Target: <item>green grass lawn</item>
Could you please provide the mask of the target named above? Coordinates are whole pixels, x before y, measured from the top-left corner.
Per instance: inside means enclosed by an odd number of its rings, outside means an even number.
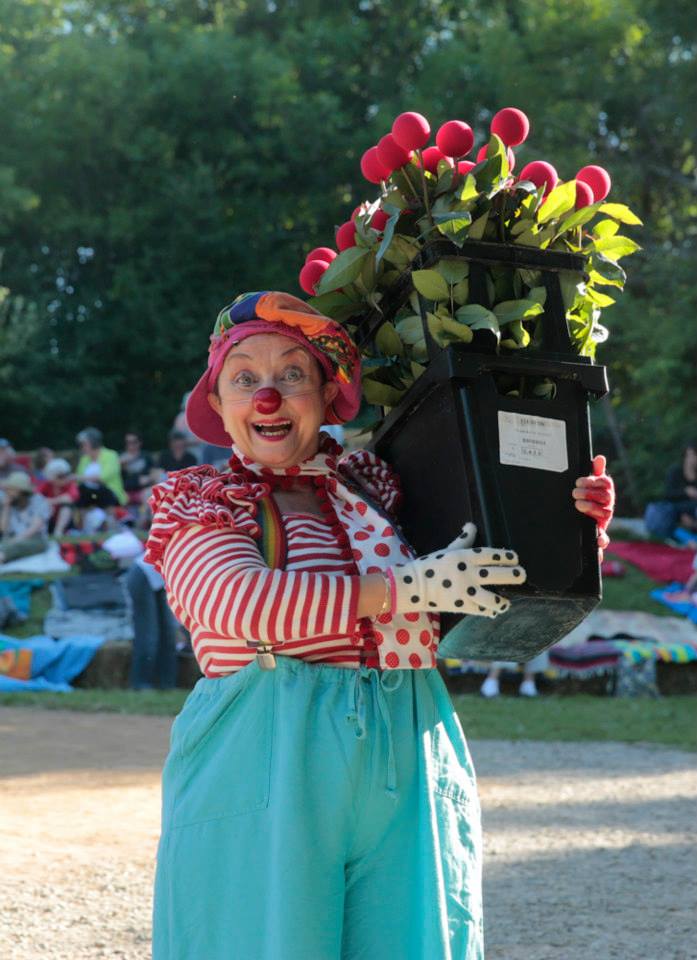
[[[656,699],[607,698],[581,694],[566,697],[544,696],[534,700],[515,697],[501,697],[494,700],[486,700],[473,693],[453,697],[465,734],[472,739],[494,739],[556,741],[602,741],[643,742],[667,745],[697,751],[697,699],[693,696],[673,696]]]
[[[167,691],[138,691],[115,689],[76,689],[66,693],[40,692],[0,693],[0,706],[17,706],[55,710],[66,709],[84,712],[109,712],[134,714],[176,716],[190,691],[182,689]]]
[[[50,589],[46,581],[43,586],[32,591],[29,617],[22,624],[14,624],[1,632],[18,639],[23,639],[35,635],[43,633],[43,621],[52,604]],[[26,579],[18,577],[16,579]],[[44,577],[40,579],[48,579]]]
[[[568,697],[542,696],[537,701],[505,696],[489,702],[475,694],[461,695],[454,696],[454,702],[466,734],[470,739],[497,739],[551,741],[601,741],[644,742],[697,750],[697,697],[673,696],[661,699],[620,699],[578,695]],[[76,710],[88,712],[109,712],[174,716],[183,704],[187,691],[150,692],[78,690],[65,694],[41,693],[0,694],[0,706],[18,706]]]
[[[649,592],[660,586],[635,567],[625,563],[626,572],[623,577],[604,578],[603,583],[603,598],[601,602],[600,609],[619,611],[623,610],[644,612],[664,616],[675,616],[674,611],[650,597]]]

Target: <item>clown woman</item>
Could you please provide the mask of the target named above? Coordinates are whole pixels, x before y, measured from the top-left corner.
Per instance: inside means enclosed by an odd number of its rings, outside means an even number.
[[[510,606],[496,586],[522,583],[526,577],[515,553],[505,548],[473,548],[474,527],[430,556],[416,557],[398,530],[399,481],[388,465],[366,450],[347,454],[319,427],[349,421],[359,411],[360,354],[344,328],[288,293],[244,294],[220,312],[211,339],[207,368],[189,397],[186,410],[189,427],[203,441],[232,448],[228,471],[202,466],[174,472],[152,492],[153,519],[146,557],[164,576],[170,608],[188,630],[203,674],[174,723],[163,778],[162,826],[155,886],[153,959],[164,960],[478,960],[483,956],[480,817],[474,769],[460,725],[435,664],[441,611],[496,618]],[[579,479],[573,492],[577,508],[605,525],[611,511],[612,480],[603,474]]]

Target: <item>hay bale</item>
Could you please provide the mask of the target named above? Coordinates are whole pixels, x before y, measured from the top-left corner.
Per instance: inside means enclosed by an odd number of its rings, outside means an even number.
[[[697,693],[697,661],[686,663],[672,663],[659,661],[656,666],[656,676],[659,692],[663,695],[681,695]]]
[[[84,689],[129,689],[129,682],[132,648],[131,643],[115,642],[107,642],[99,648],[89,665],[73,682],[76,687]],[[177,686],[186,689],[191,689],[201,676],[196,658],[190,655],[179,655],[177,667]]]
[[[76,687],[88,689],[100,688],[98,689],[128,688],[131,657],[131,643],[111,641],[105,643],[100,647],[87,667],[73,682]]]

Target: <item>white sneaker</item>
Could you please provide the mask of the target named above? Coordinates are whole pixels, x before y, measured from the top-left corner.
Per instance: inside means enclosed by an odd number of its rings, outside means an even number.
[[[480,694],[486,698],[493,698],[499,695],[499,682],[497,678],[491,677],[487,677],[482,685],[480,689]]]
[[[526,697],[535,697],[539,694],[534,680],[530,679],[526,679],[521,684],[519,690],[519,695]]]

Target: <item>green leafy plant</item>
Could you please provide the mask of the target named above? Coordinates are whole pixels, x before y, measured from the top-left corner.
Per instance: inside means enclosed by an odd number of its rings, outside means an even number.
[[[596,345],[608,337],[608,329],[599,322],[603,311],[613,304],[627,277],[619,261],[640,249],[636,242],[619,231],[642,223],[625,204],[605,201],[612,183],[606,171],[593,165],[582,168],[573,179],[561,183],[554,167],[544,160],[532,161],[514,177],[515,155],[512,148],[525,140],[530,126],[522,111],[507,107],[493,117],[491,139],[479,150],[475,164],[461,156],[447,156],[440,148],[470,152],[474,139],[467,123],[449,120],[436,134],[437,147],[424,147],[431,133],[427,119],[416,113],[401,114],[390,132],[364,154],[360,167],[370,183],[379,184],[379,197],[361,204],[338,230],[338,256],[310,261],[303,266],[303,286],[316,309],[351,326],[371,311],[379,314],[398,288],[404,298],[391,322],[385,322],[365,352],[364,391],[368,402],[393,407],[429,363],[422,309],[430,337],[442,348],[452,343],[471,344],[478,329],[492,333],[498,353],[536,349],[542,343],[542,320],[547,294],[541,271],[493,263],[485,271],[486,304],[472,301],[469,260],[457,257],[457,251],[472,240],[581,255],[585,271],[560,271],[560,285],[572,346],[579,355],[594,358]],[[434,239],[451,241],[454,253],[423,269],[413,261]],[[534,395],[549,396],[552,385],[540,382],[532,387]]]

